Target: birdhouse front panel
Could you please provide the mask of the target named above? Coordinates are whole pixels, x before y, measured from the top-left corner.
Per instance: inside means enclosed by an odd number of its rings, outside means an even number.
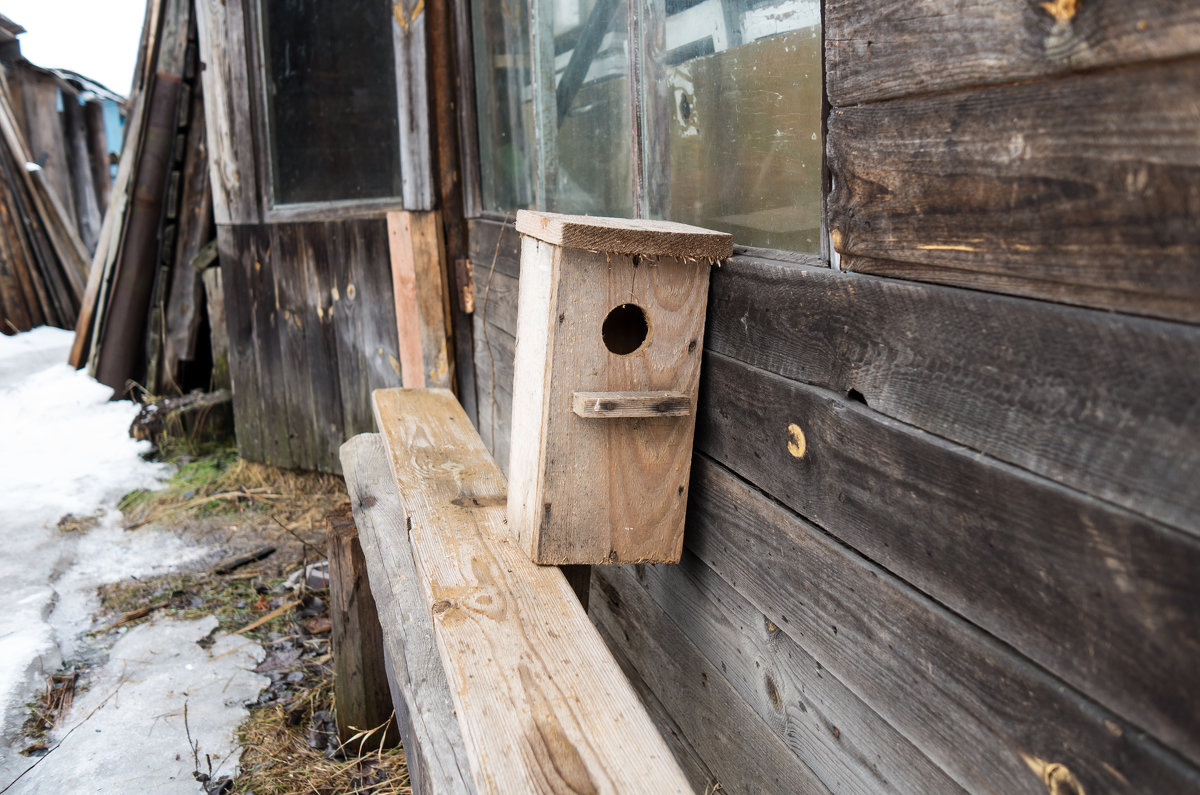
[[[514,387],[512,450],[509,475],[509,519],[512,529],[535,562],[550,564],[677,562],[681,552],[703,338],[710,260],[666,253],[649,245],[647,254],[591,250],[553,243],[529,235],[527,228],[552,214],[531,213],[517,221],[523,240]],[[655,223],[586,219],[587,224],[611,223],[629,225]],[[690,233],[719,234],[680,225],[666,225]]]

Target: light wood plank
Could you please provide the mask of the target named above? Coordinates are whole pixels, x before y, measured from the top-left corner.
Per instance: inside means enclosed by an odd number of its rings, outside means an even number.
[[[582,216],[518,210],[515,228],[521,233],[555,245],[592,251],[674,257],[707,262],[728,258],[732,253],[732,235],[689,225],[665,221]]]
[[[665,257],[650,265],[630,255],[561,248],[533,237],[525,237],[518,311],[518,343],[514,368],[512,445],[509,472],[512,484],[509,522],[533,560],[546,564],[676,562],[681,550],[696,396],[707,299],[708,268],[677,257]],[[627,420],[622,427],[581,418],[572,411],[572,395],[578,391],[672,391],[687,394],[692,411],[687,417],[650,417]],[[633,303],[643,309],[649,334],[638,349],[624,356],[611,353],[603,336],[605,320],[612,308]]]
[[[450,388],[455,380],[450,343],[449,306],[444,253],[439,213],[432,212],[391,212],[387,214],[387,223],[402,383],[407,388],[439,387]]]
[[[454,715],[451,695],[436,644],[433,626],[417,577],[403,510],[382,439],[378,434],[360,434],[344,444],[340,451],[342,466],[382,630],[389,668],[397,686],[392,696],[403,704],[407,719],[398,717],[414,792],[469,793],[474,791],[461,730]]]
[[[478,790],[490,792],[573,791],[622,792],[689,792],[687,780],[558,569],[535,566],[525,557],[505,527],[505,482],[461,407],[447,390],[381,390],[374,392],[376,414],[407,515],[417,570],[431,613]]]

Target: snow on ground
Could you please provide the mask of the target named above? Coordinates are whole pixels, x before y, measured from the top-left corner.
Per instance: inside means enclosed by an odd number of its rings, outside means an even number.
[[[18,755],[15,747],[27,704],[44,685],[45,677],[78,652],[98,606],[94,591],[101,584],[165,572],[211,552],[162,529],[144,528],[129,532],[122,530],[116,502],[130,490],[154,486],[169,476],[169,467],[141,459],[149,444],[132,440],[127,433],[138,407],[127,401],[111,401],[112,391],[65,363],[74,334],[58,329],[42,328],[12,337],[0,337],[0,550],[0,586],[6,598],[0,614],[0,788],[34,761]],[[180,636],[189,632],[164,619],[136,628],[121,639],[140,638],[142,651],[157,649],[125,662],[136,667],[147,654],[164,664],[176,666],[164,649],[205,657],[209,654]],[[68,749],[86,745],[73,737],[41,764],[10,792],[43,792],[33,781],[46,781],[47,791],[62,792],[48,782],[67,782],[74,767],[88,764]],[[146,732],[125,730],[135,736],[108,743],[107,769],[118,778],[91,777],[89,791],[124,791],[129,775],[115,755],[118,745],[140,769],[149,750],[158,748],[138,741]],[[126,692],[125,720],[153,720],[174,732],[174,722],[165,717],[170,694],[164,690],[156,696],[164,706],[139,714]],[[55,526],[65,514],[100,517],[97,527],[83,533],[63,532]],[[227,711],[234,726],[244,713],[232,675],[224,675],[232,683],[226,696],[237,703]],[[241,666],[262,653],[253,643],[227,658]],[[117,687],[107,667],[94,682],[89,695]],[[87,721],[109,721],[119,703],[115,697]],[[158,685],[182,692],[192,686],[165,675],[157,677]],[[82,699],[54,740],[84,717]],[[221,742],[209,737],[210,753],[220,746],[232,751],[232,728]],[[139,785],[135,791],[159,791]],[[109,665],[119,658],[116,647]]]

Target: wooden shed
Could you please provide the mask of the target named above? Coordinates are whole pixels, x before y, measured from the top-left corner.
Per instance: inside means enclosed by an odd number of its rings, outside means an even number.
[[[403,383],[452,387],[502,469],[513,446],[512,385],[521,242],[513,224],[517,209],[664,219],[732,232],[735,255],[712,270],[683,557],[679,565],[593,567],[589,612],[698,791],[809,792],[1188,792],[1200,790],[1200,537],[1200,7],[1191,1],[711,0],[356,0],[352,8],[319,0],[196,0],[238,434],[242,454],[277,464],[335,469],[338,443],[372,427],[369,389]]]

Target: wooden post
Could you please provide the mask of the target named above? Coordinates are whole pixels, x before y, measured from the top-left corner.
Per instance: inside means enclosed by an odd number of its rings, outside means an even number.
[[[331,638],[334,668],[334,700],[340,742],[347,743],[357,732],[373,729],[390,720],[386,733],[371,735],[361,750],[397,745],[399,738],[388,682],[381,627],[367,578],[365,561],[350,507],[347,503],[327,516],[330,589]]]

